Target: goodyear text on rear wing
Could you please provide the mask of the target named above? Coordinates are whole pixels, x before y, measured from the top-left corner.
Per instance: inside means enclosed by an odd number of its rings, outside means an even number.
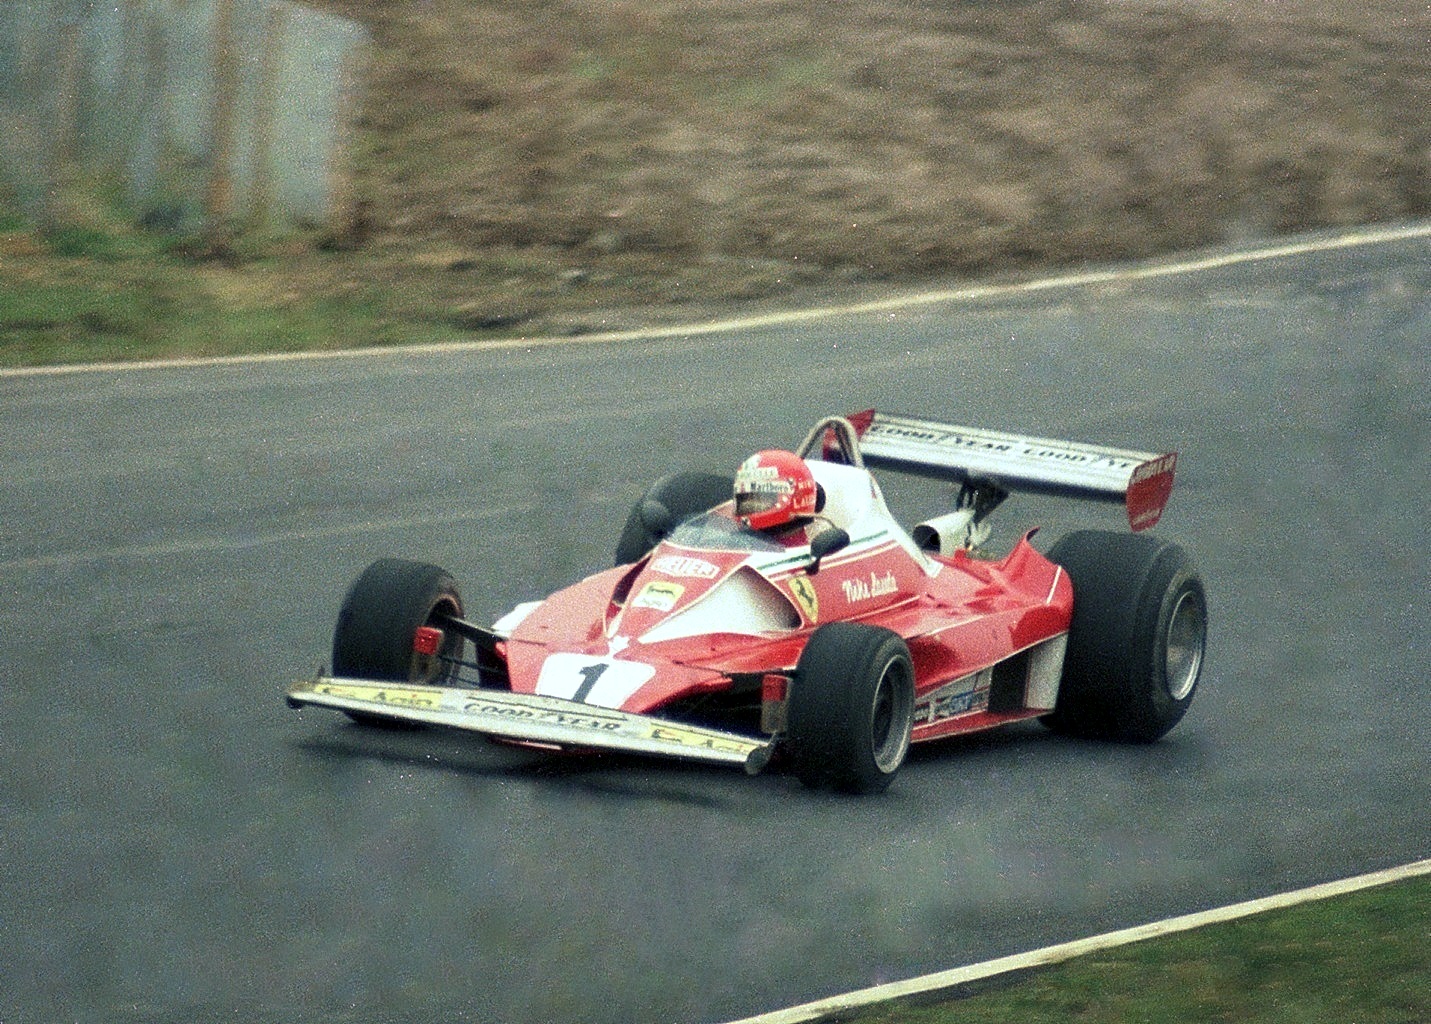
[[[495,690],[322,677],[293,684],[287,692],[287,703],[292,707],[315,705],[384,718],[445,726],[512,740],[568,747],[628,752],[742,766],[750,775],[760,772],[768,762],[772,748],[768,740],[551,697]]]
[[[1171,493],[1177,454],[1129,450],[964,427],[866,410],[848,417],[858,433],[866,465],[967,484],[988,482],[1009,491],[1017,490],[1124,503],[1130,527],[1137,532],[1157,523]]]

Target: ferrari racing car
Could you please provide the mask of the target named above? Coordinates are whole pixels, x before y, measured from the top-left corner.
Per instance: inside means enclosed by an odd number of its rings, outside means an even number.
[[[1183,717],[1196,691],[1204,658],[1207,612],[1203,582],[1182,548],[1143,532],[1157,522],[1171,493],[1176,456],[984,431],[869,411],[820,420],[796,449],[759,451],[730,476],[686,472],[659,480],[633,507],[617,544],[616,564],[541,600],[522,604],[487,627],[468,620],[456,581],[440,567],[397,559],[375,561],[349,587],[334,630],[330,670],[288,689],[288,704],[330,707],[363,722],[404,721],[456,727],[521,745],[577,751],[620,751],[740,765],[752,774],[784,764],[806,785],[864,794],[887,789],[913,744],[1035,718],[1061,733],[1131,742],[1157,741]],[[1130,531],[1073,531],[1042,554],[1025,534],[1002,558],[983,555],[990,513],[1016,489],[1119,502],[1126,506]],[[873,468],[920,475],[956,484],[950,511],[906,529],[891,516]]]

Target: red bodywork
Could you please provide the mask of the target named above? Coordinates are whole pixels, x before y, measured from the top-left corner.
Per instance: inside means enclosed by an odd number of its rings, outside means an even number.
[[[835,620],[855,620],[891,629],[907,642],[916,675],[916,712],[912,740],[923,741],[986,728],[1046,713],[1053,705],[1074,596],[1068,576],[1023,538],[1002,561],[982,560],[960,551],[947,558],[918,550],[894,522],[876,519],[870,529],[810,572],[809,539],[801,528],[779,541],[780,550],[751,551],[682,542],[679,532],[639,563],[598,573],[549,597],[513,627],[500,647],[513,693],[538,693],[641,714],[678,717],[707,698],[711,707],[734,709],[743,691],[758,709],[765,678],[793,674],[804,646],[817,626]],[[728,505],[708,514],[733,525]],[[744,623],[736,612],[753,606],[759,610]]]

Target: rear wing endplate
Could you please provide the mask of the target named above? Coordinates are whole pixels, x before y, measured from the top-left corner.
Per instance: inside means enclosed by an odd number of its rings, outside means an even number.
[[[1144,452],[962,427],[868,410],[849,417],[860,437],[860,446],[866,465],[964,483],[988,482],[1005,490],[1036,492],[1125,504],[1130,525],[1135,532],[1156,524],[1171,494],[1177,454]]]

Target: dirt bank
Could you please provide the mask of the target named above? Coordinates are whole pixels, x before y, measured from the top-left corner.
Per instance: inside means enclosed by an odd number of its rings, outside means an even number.
[[[1046,2],[854,2],[446,0],[327,0],[321,5],[369,24],[375,39],[361,135],[356,147],[358,219],[338,243],[357,246],[375,273],[404,288],[418,308],[479,331],[518,322],[561,324],[603,309],[778,297],[804,287],[863,282],[898,282],[1138,256],[1316,227],[1388,220],[1431,213],[1431,10],[1425,3],[1323,0],[1121,0]]]

